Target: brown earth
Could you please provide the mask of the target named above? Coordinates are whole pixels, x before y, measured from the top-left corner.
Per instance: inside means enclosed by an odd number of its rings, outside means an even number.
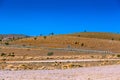
[[[16,40],[15,40],[8,42],[10,44],[6,45],[4,43],[6,42],[1,42],[0,49],[0,65],[5,62],[8,61],[17,61],[34,60],[43,60],[60,59],[119,59],[120,57],[120,48],[119,50],[120,43],[119,39],[120,35],[119,34],[103,33],[91,33],[85,32],[87,33],[70,34],[68,35],[60,35],[46,36],[35,37],[27,38]],[[106,53],[92,52],[86,51],[88,50],[106,51],[107,51]],[[78,49],[87,50],[85,51],[77,51],[67,50],[68,49]],[[112,64],[108,62],[107,65],[108,65]],[[114,64],[118,64],[115,62],[111,63]],[[13,55],[11,56],[10,54],[13,54],[14,52],[14,57]],[[97,67],[97,65],[100,63],[95,63]],[[65,49],[65,50],[61,50],[61,49]],[[60,50],[56,50],[59,49],[60,47]],[[92,63],[89,64],[93,65]],[[110,52],[112,53],[107,53]],[[4,53],[5,55],[2,54]],[[40,62],[39,64],[41,64]]]

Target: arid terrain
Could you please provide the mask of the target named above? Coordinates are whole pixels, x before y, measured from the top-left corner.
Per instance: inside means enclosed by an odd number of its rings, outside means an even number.
[[[29,70],[13,71],[0,71],[0,80],[120,80],[120,65],[115,65],[111,66],[107,66],[97,67],[81,68],[72,69],[62,70]]]
[[[88,32],[85,32],[81,33],[72,34],[56,35],[43,36],[31,37],[25,37],[19,38],[19,36],[16,37],[18,38],[14,38],[14,34],[13,37],[11,34],[10,38],[2,37],[4,39],[1,39],[0,44],[0,80],[15,80],[14,77],[20,77],[16,80],[119,80],[120,76],[118,75],[119,71],[120,59],[120,48],[119,50],[120,42],[120,36],[119,34],[107,33]],[[12,74],[16,74],[13,77]],[[67,73],[71,73],[69,74],[67,76]],[[34,76],[29,76],[32,75]],[[53,76],[52,78],[50,77]]]

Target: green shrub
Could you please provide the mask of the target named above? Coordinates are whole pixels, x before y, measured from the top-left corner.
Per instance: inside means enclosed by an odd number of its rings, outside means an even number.
[[[55,53],[52,52],[49,52],[48,51],[47,56],[51,56]]]

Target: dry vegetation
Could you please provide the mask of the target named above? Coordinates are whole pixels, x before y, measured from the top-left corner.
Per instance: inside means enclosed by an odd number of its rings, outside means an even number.
[[[87,33],[82,33],[65,35],[61,35],[45,36],[35,37],[19,39],[20,40],[15,40],[8,42],[9,44],[1,46],[0,47],[0,69],[5,69],[12,68],[20,70],[21,69],[60,69],[68,67],[73,68],[80,67],[97,66],[115,64],[120,64],[120,62],[118,61],[111,61],[95,62],[91,62],[87,63],[83,62],[79,63],[59,63],[61,64],[55,63],[44,63],[20,64],[7,64],[4,62],[9,61],[19,61],[44,60],[53,60],[58,59],[56,60],[71,59],[120,59],[120,53],[119,55],[120,49],[119,50],[120,43],[119,38],[120,40],[120,36],[119,34],[103,33],[89,33],[85,32]],[[83,52],[62,50],[56,50],[57,48],[74,49],[94,50],[101,50],[111,52],[113,53],[95,53]],[[0,42],[3,44],[6,42]]]
[[[22,39],[15,41],[14,41],[10,44],[17,44],[25,46],[34,46],[45,47],[60,48],[67,48],[68,46],[74,48],[87,49],[102,50],[110,51],[115,52],[120,52],[119,45],[120,47],[120,41],[118,41],[120,37],[120,35],[116,34],[100,33],[80,33],[79,35],[81,35],[79,38],[78,34],[76,34],[74,35],[76,36],[72,36],[75,34],[71,35],[73,34],[69,35],[61,35],[51,36],[47,36],[45,39],[44,36],[40,37],[37,37],[37,39],[31,38]],[[114,40],[111,39],[115,38],[114,39]],[[92,39],[91,37],[92,35]]]

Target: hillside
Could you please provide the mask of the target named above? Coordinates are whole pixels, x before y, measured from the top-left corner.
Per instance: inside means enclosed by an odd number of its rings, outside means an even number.
[[[79,33],[81,34],[76,34],[62,35],[46,36],[47,37],[43,36],[39,37],[26,38],[18,40],[11,42],[11,44],[17,44],[27,46],[34,46],[43,47],[58,48],[69,48],[67,47],[82,49],[86,49],[99,50],[103,50],[115,52],[120,52],[119,45],[120,47],[120,41],[118,41],[120,35],[116,34],[102,33]],[[112,39],[113,37],[114,39],[114,40]],[[81,36],[78,36],[79,35]]]
[[[0,40],[7,41],[13,39],[18,39],[31,37],[23,34],[0,34]]]
[[[89,38],[93,38],[102,39],[115,40],[120,40],[120,34],[111,33],[99,32],[83,32],[79,33],[69,34],[67,35],[71,36],[84,37]]]

